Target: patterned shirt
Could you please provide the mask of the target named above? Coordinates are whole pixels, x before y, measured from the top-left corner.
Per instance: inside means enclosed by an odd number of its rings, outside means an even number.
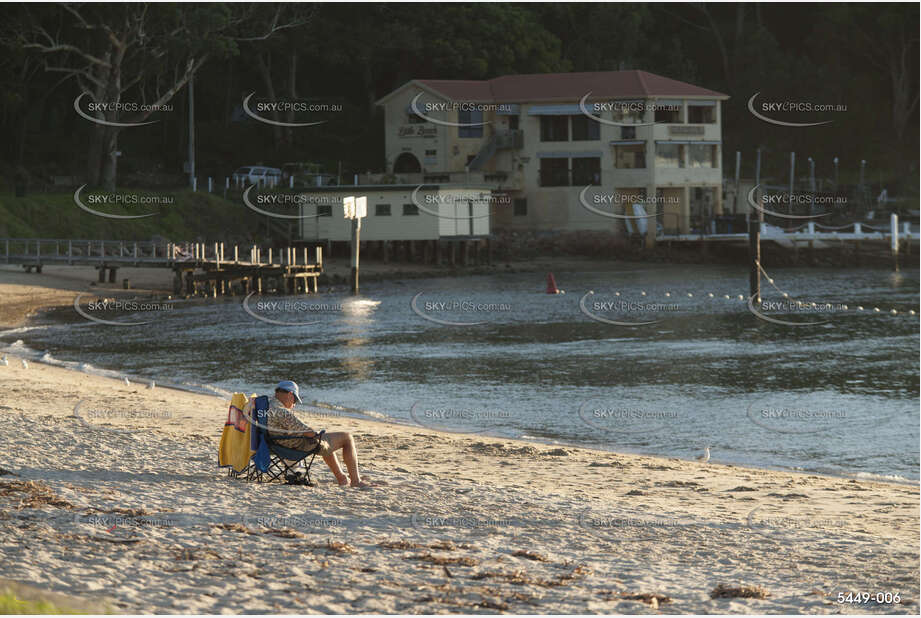
[[[270,400],[270,406],[266,416],[269,435],[283,446],[289,442],[300,441],[300,437],[314,437],[317,433],[302,422],[288,409],[284,407],[278,399],[273,396]]]

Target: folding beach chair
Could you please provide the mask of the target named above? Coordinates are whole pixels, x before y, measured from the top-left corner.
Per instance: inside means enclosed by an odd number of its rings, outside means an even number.
[[[270,406],[268,397],[253,395],[248,402],[245,395],[237,393],[232,399],[219,450],[219,466],[228,468],[229,477],[258,482],[268,482],[283,479],[290,484],[317,485],[310,479],[309,472],[313,462],[321,447],[319,440],[316,447],[308,451],[293,449],[277,444],[268,434],[267,412]],[[297,469],[304,463],[303,473]],[[326,430],[317,433],[319,439]],[[309,462],[305,461],[310,456]]]
[[[305,484],[311,486],[317,486],[310,478],[310,469],[316,456],[322,448],[321,440],[325,430],[320,431],[316,436],[318,440],[315,447],[307,451],[290,448],[277,443],[268,433],[268,423],[269,397],[260,395],[254,399],[251,411],[252,415],[251,430],[252,443],[255,447],[255,453],[252,460],[258,475],[258,482],[269,482],[282,478],[290,484]],[[303,477],[298,469],[302,463],[304,467]],[[306,458],[310,457],[309,463]]]

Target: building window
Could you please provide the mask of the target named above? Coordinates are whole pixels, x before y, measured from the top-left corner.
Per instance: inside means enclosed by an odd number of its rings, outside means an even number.
[[[693,124],[712,124],[716,123],[716,105],[696,105],[689,102],[688,105],[688,123]]]
[[[437,150],[433,149],[429,149],[425,150],[425,156],[428,157],[435,157],[437,154]]]
[[[675,101],[660,101],[656,103],[655,114],[655,122],[660,123],[675,124],[681,122],[680,118],[681,114],[681,105]]]
[[[601,169],[600,158],[596,157],[581,157],[572,159],[572,180],[574,186],[597,185],[601,185]]]
[[[541,142],[565,141],[569,140],[569,116],[540,116],[541,128]]]
[[[641,169],[646,167],[646,149],[645,144],[637,144],[635,145],[623,145],[614,147],[614,167],[618,169]]]
[[[508,116],[508,127],[510,131],[514,131],[519,129],[519,116],[515,115],[516,116]]]
[[[656,144],[656,167],[663,168],[685,168],[684,145],[676,144],[661,144]]]
[[[462,126],[458,127],[458,138],[483,138],[483,114],[482,110],[458,110],[458,123],[463,125],[466,124],[475,126]]]
[[[513,216],[520,217],[527,216],[527,198],[515,198],[513,205]]]
[[[412,111],[408,112],[408,124],[421,124],[427,122],[424,118]]]
[[[403,210],[402,212],[403,216],[415,216],[419,214],[419,210],[417,205],[410,203],[406,203],[408,204],[403,204]]]
[[[717,149],[717,145],[710,145],[690,144],[688,154],[689,161],[688,166],[694,168],[718,168]]]
[[[545,187],[558,186],[569,186],[569,181],[568,158],[540,158],[540,185]]]
[[[621,139],[625,140],[629,140],[636,139],[636,127],[620,127]]]
[[[388,204],[375,204],[375,216],[391,216],[391,206]]]
[[[332,216],[332,206],[327,204],[328,205],[317,205],[317,216],[322,217],[328,217]]]
[[[598,122],[583,115],[571,116],[572,130],[572,141],[588,141],[600,139],[600,126]]]
[[[612,118],[614,122],[625,124],[638,124],[643,122],[644,118],[646,101],[616,101],[613,106],[612,113]]]

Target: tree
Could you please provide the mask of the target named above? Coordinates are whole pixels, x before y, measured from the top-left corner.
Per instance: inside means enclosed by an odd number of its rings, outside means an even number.
[[[880,3],[872,5],[838,5],[829,15],[835,37],[839,43],[859,58],[865,59],[878,73],[888,92],[888,108],[891,112],[892,129],[898,141],[902,142],[906,136],[906,130],[911,120],[916,118],[919,102],[918,66],[919,50],[919,14],[917,5]]]
[[[63,3],[50,10],[23,10],[12,42],[8,33],[4,40],[43,58],[45,71],[61,73],[77,80],[80,90],[97,103],[113,104],[94,112],[97,123],[93,126],[86,159],[88,185],[102,184],[108,191],[116,188],[118,137],[125,126],[144,122],[158,109],[170,102],[210,57],[236,54],[239,41],[265,40],[280,31],[300,24],[283,20],[284,4],[262,6],[215,4],[191,5],[128,3],[87,5]],[[255,11],[271,16],[263,21],[252,19]],[[116,106],[128,104],[138,104],[127,113]],[[246,29],[257,23],[261,29]]]

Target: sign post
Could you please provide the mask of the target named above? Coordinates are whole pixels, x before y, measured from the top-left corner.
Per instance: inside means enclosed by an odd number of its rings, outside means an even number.
[[[351,291],[352,295],[359,295],[359,251],[361,219],[367,215],[367,198],[364,196],[360,197],[348,196],[343,199],[344,217],[351,220],[351,269],[350,273],[351,283]]]

